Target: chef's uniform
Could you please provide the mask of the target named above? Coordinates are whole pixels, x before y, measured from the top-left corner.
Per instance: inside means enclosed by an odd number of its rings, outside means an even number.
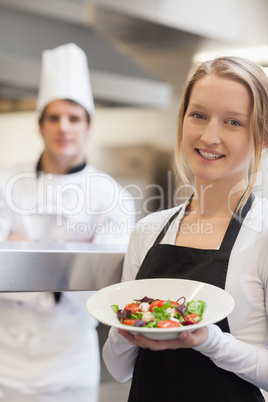
[[[38,394],[87,388],[95,389],[89,402],[97,402],[97,390],[100,378],[99,346],[95,320],[86,312],[86,302],[91,292],[64,292],[60,295],[49,292],[33,292],[29,293],[0,293],[0,386],[8,387],[26,394]],[[134,222],[134,202],[113,178],[86,163],[76,167],[64,175],[47,174],[42,171],[41,161],[33,163],[20,165],[14,168],[2,170],[0,174],[0,240],[4,241],[12,231],[32,241],[53,242],[90,242],[96,244],[127,244],[130,229]],[[79,103],[91,114],[94,107],[86,57],[83,51],[74,44],[68,44],[43,53],[41,82],[38,100],[38,110],[40,114],[46,105],[55,99],[71,99]],[[119,204],[120,197],[126,198]]]

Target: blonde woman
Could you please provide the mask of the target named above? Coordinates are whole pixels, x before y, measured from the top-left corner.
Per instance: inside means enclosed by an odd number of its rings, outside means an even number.
[[[126,331],[111,330],[103,351],[105,362],[112,375],[120,382],[133,377],[128,402],[159,401],[189,401],[242,402],[265,401],[260,389],[268,390],[268,296],[268,201],[256,198],[252,192],[255,175],[249,175],[250,169],[257,173],[262,149],[266,146],[268,137],[268,79],[261,68],[248,60],[232,57],[223,57],[194,66],[189,73],[179,114],[177,155],[179,173],[186,183],[191,175],[194,179],[195,191],[182,206],[153,214],[138,223],[131,237],[124,265],[122,281],[145,278],[162,277],[190,279],[209,283],[227,290],[235,298],[235,309],[227,319],[192,332],[184,332],[174,340],[155,341]],[[152,231],[148,234],[148,225],[151,225]],[[146,232],[142,230],[144,224],[147,228]],[[156,232],[156,222],[160,229]]]

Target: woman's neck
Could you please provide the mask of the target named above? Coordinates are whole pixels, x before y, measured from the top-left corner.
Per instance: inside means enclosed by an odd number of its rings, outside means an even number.
[[[234,191],[234,186],[216,188],[218,187],[212,184],[205,186],[201,185],[197,186],[191,203],[188,208],[188,212],[197,214],[199,216],[204,218],[208,218],[217,216],[226,217],[232,216],[237,206],[243,195],[246,190],[246,186],[242,186],[239,190]]]

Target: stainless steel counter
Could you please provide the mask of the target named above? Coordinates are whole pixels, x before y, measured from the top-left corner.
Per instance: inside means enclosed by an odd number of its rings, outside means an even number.
[[[125,383],[117,383],[114,379],[114,381],[101,383],[99,389],[88,389],[68,390],[60,392],[48,394],[29,395],[20,393],[18,391],[5,387],[1,387],[0,394],[0,402],[123,402],[127,401],[129,390],[131,384],[130,380]]]
[[[120,281],[123,261],[126,249],[126,246],[98,246],[87,243],[43,243],[21,242],[1,242],[0,247],[0,292],[31,291],[60,291],[97,290]]]
[[[3,402],[101,402],[101,398],[98,397],[98,389],[93,389],[71,390],[54,393],[46,394],[46,393],[34,395],[28,394],[23,394],[15,390],[5,387],[1,387],[0,394],[0,401]]]

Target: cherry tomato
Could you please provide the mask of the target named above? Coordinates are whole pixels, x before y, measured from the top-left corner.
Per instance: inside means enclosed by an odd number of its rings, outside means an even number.
[[[158,322],[157,325],[158,328],[166,328],[179,327],[183,325],[180,322],[167,319],[168,320],[163,320]]]
[[[123,324],[128,325],[133,325],[139,320],[132,318],[125,318],[127,319],[123,319],[122,322]]]
[[[130,310],[132,314],[136,312],[140,311],[140,305],[136,303],[129,303],[131,304],[127,304],[125,307],[125,310]]]
[[[194,313],[184,316],[184,321],[185,319],[184,325],[187,325],[196,324],[200,321],[200,317],[197,313]]]
[[[149,307],[149,310],[152,311],[154,307],[162,307],[163,305],[166,301],[167,300],[156,300],[152,302]]]

